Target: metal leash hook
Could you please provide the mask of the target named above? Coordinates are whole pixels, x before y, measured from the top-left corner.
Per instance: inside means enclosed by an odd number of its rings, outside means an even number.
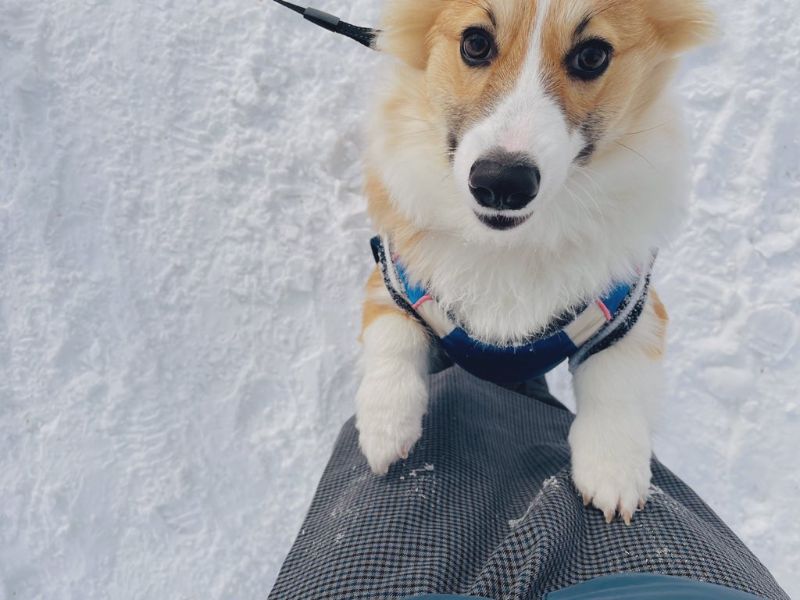
[[[321,27],[354,40],[371,49],[375,49],[375,41],[378,33],[375,29],[356,26],[343,21],[339,18],[328,13],[312,8],[305,8],[284,0],[274,0],[275,2],[300,14],[307,20]]]

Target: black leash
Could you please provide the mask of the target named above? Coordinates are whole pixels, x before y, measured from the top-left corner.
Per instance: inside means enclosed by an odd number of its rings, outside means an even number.
[[[375,41],[378,33],[375,29],[356,26],[343,21],[339,18],[328,13],[312,8],[305,8],[284,0],[274,0],[275,2],[300,14],[307,20],[321,27],[354,40],[371,49],[375,49]]]

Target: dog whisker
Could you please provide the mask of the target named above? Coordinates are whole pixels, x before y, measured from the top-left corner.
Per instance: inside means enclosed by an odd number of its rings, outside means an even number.
[[[633,153],[641,158],[645,162],[654,170],[657,170],[655,166],[648,158],[638,151],[631,147],[619,141],[615,141],[615,144]]]
[[[623,138],[650,132],[658,129],[665,126],[666,122],[652,127],[647,128],[636,131],[626,133],[621,136]]]
[[[581,191],[583,191],[586,197],[593,205],[596,213],[602,218],[602,213],[600,205],[588,189],[583,187],[578,181],[573,180],[572,183],[580,188]]]

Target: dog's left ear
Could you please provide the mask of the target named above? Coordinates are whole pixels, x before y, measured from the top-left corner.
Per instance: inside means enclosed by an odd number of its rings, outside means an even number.
[[[399,58],[414,68],[422,70],[426,68],[430,51],[429,35],[446,3],[446,0],[387,0],[377,42],[377,48]]]
[[[704,43],[710,40],[715,32],[715,19],[713,14],[702,0],[647,0],[648,6],[648,14],[657,31],[658,35],[668,52],[677,54]]]

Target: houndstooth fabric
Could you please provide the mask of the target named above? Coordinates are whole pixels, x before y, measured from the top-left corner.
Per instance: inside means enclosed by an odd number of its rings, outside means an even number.
[[[408,460],[395,465],[384,478],[372,475],[359,450],[353,419],[344,426],[304,524],[268,600],[386,600],[427,593],[465,594],[500,600],[540,599],[547,593],[603,575],[626,572],[643,572],[682,576],[730,587],[770,599],[789,599],[765,568],[718,518],[686,485],[657,461],[653,461],[654,493],[643,513],[638,513],[630,528],[619,521],[608,526],[599,511],[585,508],[570,479],[567,434],[573,416],[550,396],[543,381],[530,384],[525,395],[481,381],[454,367],[432,377],[430,411],[425,421],[423,437]]]

